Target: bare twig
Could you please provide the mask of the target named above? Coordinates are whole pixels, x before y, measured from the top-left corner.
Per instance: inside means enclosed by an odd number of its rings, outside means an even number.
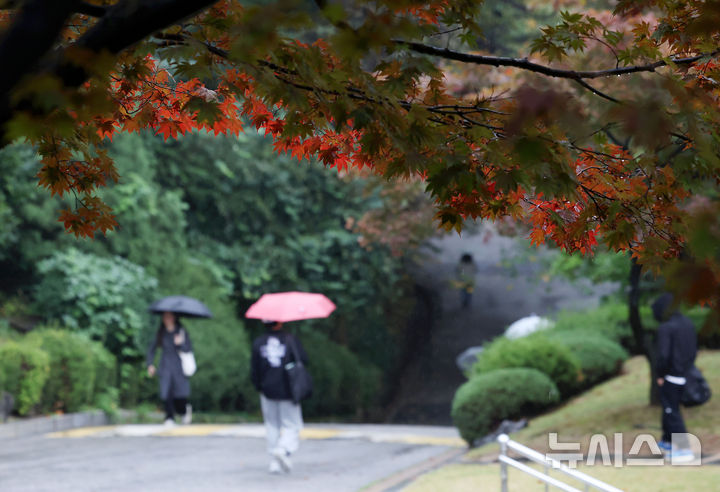
[[[585,81],[581,79],[575,79],[574,81],[583,87],[587,89],[593,93],[601,97],[614,103],[620,103],[620,101],[610,96],[603,93],[592,86]]]

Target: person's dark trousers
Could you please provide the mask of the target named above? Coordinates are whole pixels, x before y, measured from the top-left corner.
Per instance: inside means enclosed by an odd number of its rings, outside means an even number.
[[[684,385],[677,385],[665,380],[663,385],[660,388],[660,399],[662,407],[662,428],[663,432],[662,439],[667,442],[671,442],[672,433],[687,433],[683,418],[680,412],[680,403],[682,394],[684,389]],[[687,446],[687,439],[683,439],[679,442],[672,443],[678,447],[683,448]]]
[[[169,419],[173,420],[176,413],[180,415],[185,415],[186,411],[187,399],[183,398],[177,398],[173,399],[169,398],[164,401],[164,407],[166,415],[165,420]]]
[[[471,301],[472,293],[466,289],[464,287],[460,292],[461,308],[465,308],[469,307]]]

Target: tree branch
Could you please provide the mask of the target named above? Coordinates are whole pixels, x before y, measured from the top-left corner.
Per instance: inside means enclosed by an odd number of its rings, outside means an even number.
[[[108,7],[97,5],[92,4],[85,2],[80,2],[76,10],[76,12],[80,14],[84,14],[93,17],[101,17],[105,15],[108,11]]]
[[[5,99],[10,91],[38,62],[53,46],[66,21],[75,10],[80,1],[28,0],[22,4],[13,22],[0,39],[0,66],[3,72],[0,82],[0,94]]]
[[[643,72],[653,72],[658,68],[669,65],[668,61],[662,60],[647,64],[593,71],[579,71],[553,68],[548,66],[529,61],[527,58],[515,58],[479,55],[470,54],[456,51],[445,48],[438,48],[420,43],[401,40],[392,40],[398,45],[405,45],[412,51],[419,53],[462,62],[482,65],[499,67],[504,66],[513,67],[548,76],[576,80],[601,78]],[[671,63],[677,65],[688,65],[707,57],[712,57],[720,53],[720,48],[711,52],[700,54],[695,56],[682,58],[675,57],[671,58]]]
[[[0,147],[5,143],[5,125],[13,116],[14,109],[10,102],[10,92],[24,76],[47,74],[57,76],[67,88],[79,87],[90,77],[86,69],[73,63],[68,55],[69,50],[80,48],[96,53],[106,52],[117,54],[139,42],[155,32],[175,24],[212,5],[216,0],[126,0],[109,7],[95,25],[74,43],[56,54],[51,52],[57,36],[70,14],[78,11],[82,6],[80,1],[28,0],[22,6],[17,18],[0,42],[0,65],[4,71],[0,84],[0,129]],[[38,67],[38,60],[46,58],[42,65]],[[28,105],[27,101],[20,101],[19,105]]]
[[[502,128],[479,122],[468,117],[467,114],[478,113],[492,113],[498,115],[507,115],[507,113],[482,107],[477,104],[472,106],[449,105],[423,106],[427,111],[444,116],[457,116],[469,123],[496,131],[502,131]],[[342,96],[341,92],[321,88],[294,81],[284,77],[296,76],[297,72],[264,60],[257,60],[258,64],[276,72],[275,77],[284,83],[301,90],[326,94],[334,96]],[[346,95],[350,98],[376,104],[382,104],[383,102],[367,95],[361,90],[348,86]],[[206,43],[202,43],[209,52],[223,59],[229,59],[229,53],[225,50]],[[158,38],[174,43],[179,42],[183,39],[187,42],[193,42],[192,38],[185,38],[181,35],[173,35],[167,36],[163,35]],[[407,101],[395,101],[399,106],[406,110],[410,109],[414,103]],[[430,119],[438,123],[447,124],[446,120]]]
[[[154,33],[177,23],[194,15],[213,4],[218,0],[138,0],[134,1],[126,0],[110,8],[102,19],[78,40],[76,45],[94,52],[108,51],[113,54],[117,54],[139,42]],[[87,74],[83,73],[83,79],[80,83],[84,82]]]
[[[83,14],[94,17],[102,17],[107,11],[109,7],[96,5],[81,1],[74,2],[76,6],[73,11],[73,13]],[[23,2],[20,0],[6,0],[4,1],[0,1],[0,10],[13,10],[19,8]],[[54,2],[58,4],[63,2]]]

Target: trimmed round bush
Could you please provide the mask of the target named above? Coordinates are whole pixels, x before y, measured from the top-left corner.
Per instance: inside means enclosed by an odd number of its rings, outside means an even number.
[[[43,350],[31,344],[6,341],[0,347],[0,389],[10,392],[15,397],[17,412],[21,415],[28,415],[40,402],[44,386],[49,377],[49,357]]]
[[[557,387],[549,377],[538,370],[525,368],[510,368],[496,370],[474,376],[457,390],[453,400],[451,413],[454,424],[458,429],[463,439],[470,445],[477,439],[486,435],[504,419],[510,419],[533,414],[558,402],[560,397]]]
[[[472,374],[481,374],[504,368],[528,368],[535,369],[547,375],[552,380],[563,395],[568,395],[581,388],[582,376],[580,363],[566,346],[548,338],[541,333],[526,337],[512,340],[500,337],[487,346],[472,369]]]
[[[601,335],[585,331],[551,331],[545,334],[549,339],[567,347],[580,363],[583,376],[583,386],[588,387],[617,374],[622,367],[622,363],[628,358],[628,353],[621,345]]]

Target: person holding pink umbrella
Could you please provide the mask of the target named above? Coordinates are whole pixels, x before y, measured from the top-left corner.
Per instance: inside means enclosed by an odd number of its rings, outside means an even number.
[[[251,359],[251,381],[260,394],[261,408],[266,431],[267,449],[271,457],[269,472],[273,474],[290,472],[292,468],[291,455],[299,449],[299,434],[303,426],[302,412],[300,402],[311,394],[311,381],[304,368],[309,359],[300,341],[293,335],[283,330],[283,322],[326,317],[335,309],[335,305],[322,294],[299,292],[285,292],[264,295],[247,310],[246,317],[262,319],[268,331],[253,341]]]
[[[298,354],[301,362],[307,364],[307,354],[298,339],[282,329],[283,323],[268,320],[264,322],[268,331],[254,340],[252,348],[251,363],[251,381],[260,394],[261,407],[266,433],[267,449],[272,458],[269,467],[269,473],[291,472],[292,466],[290,456],[299,449],[299,433],[303,426],[302,412],[300,402],[294,402],[286,373],[285,366],[295,361],[294,352]]]

